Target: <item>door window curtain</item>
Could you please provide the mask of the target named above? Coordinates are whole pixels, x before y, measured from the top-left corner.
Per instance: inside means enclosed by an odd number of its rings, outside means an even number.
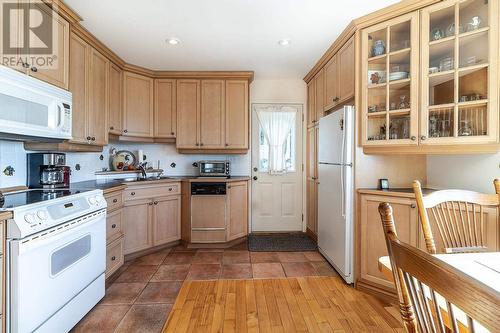
[[[261,109],[257,110],[257,117],[266,140],[269,145],[269,166],[268,170],[270,174],[282,174],[287,172],[285,156],[285,144],[292,128],[295,124],[296,116],[296,111],[294,108],[285,106],[268,106]]]

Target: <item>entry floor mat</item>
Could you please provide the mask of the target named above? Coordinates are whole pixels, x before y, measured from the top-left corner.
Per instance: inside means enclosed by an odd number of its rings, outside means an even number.
[[[315,241],[310,238],[306,233],[288,233],[286,234],[250,234],[248,237],[248,246],[250,251],[259,252],[275,251],[279,252],[300,251],[313,251],[317,250],[317,245]]]

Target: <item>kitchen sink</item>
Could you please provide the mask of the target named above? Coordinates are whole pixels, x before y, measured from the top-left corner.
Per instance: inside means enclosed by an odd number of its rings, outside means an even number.
[[[141,182],[154,181],[168,179],[172,179],[171,177],[165,176],[161,176],[159,177],[155,176],[151,176],[146,178],[140,177],[132,177],[128,178],[116,179],[116,180],[124,182]]]

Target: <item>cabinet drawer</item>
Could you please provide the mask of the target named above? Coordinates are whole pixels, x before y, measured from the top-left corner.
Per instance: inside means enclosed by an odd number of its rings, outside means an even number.
[[[119,192],[110,194],[105,196],[105,197],[107,204],[107,212],[111,212],[122,207],[123,205],[123,193],[124,192],[120,191]]]
[[[223,230],[192,230],[191,235],[191,242],[194,243],[214,243],[225,242],[226,238],[226,231],[225,229]]]
[[[118,268],[122,266],[124,262],[123,245],[123,238],[120,238],[115,241],[109,244],[106,249],[106,278],[113,274]]]
[[[122,225],[123,209],[119,209],[107,215],[106,232],[106,238],[108,242],[113,240],[122,235]]]
[[[175,183],[171,184],[153,185],[141,187],[130,187],[125,190],[124,197],[125,201],[127,201],[139,199],[152,198],[171,195],[175,195],[180,194],[180,183]]]

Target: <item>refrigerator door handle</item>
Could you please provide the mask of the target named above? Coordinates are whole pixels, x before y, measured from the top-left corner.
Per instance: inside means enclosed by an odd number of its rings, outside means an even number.
[[[341,123],[339,124],[341,127],[342,136],[341,157],[341,165],[342,163],[341,170],[341,209],[342,217],[345,218],[345,193],[344,179],[345,157],[345,148],[346,132],[344,129],[346,124],[344,123],[345,121],[345,113],[346,111],[344,107],[343,112],[344,117],[341,119]]]

